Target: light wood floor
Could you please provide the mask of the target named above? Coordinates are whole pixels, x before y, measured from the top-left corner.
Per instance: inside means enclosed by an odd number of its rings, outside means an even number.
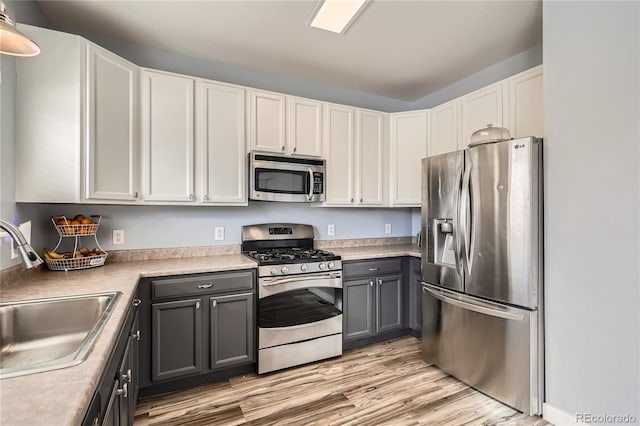
[[[143,400],[138,405],[134,424],[138,426],[149,425],[369,425],[530,425],[541,426],[550,424],[538,417],[528,417],[474,390],[421,359],[419,339],[404,337],[387,342],[345,352],[340,358],[260,376],[254,374],[236,377],[229,380]]]

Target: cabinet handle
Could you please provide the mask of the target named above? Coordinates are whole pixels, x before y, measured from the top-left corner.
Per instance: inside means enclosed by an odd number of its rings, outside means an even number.
[[[293,152],[296,152],[297,148],[297,147],[294,146],[293,148]]]
[[[215,300],[212,300],[212,308],[215,308],[217,305],[217,300],[213,299]]]
[[[284,144],[281,148],[282,151],[285,151],[285,147]]]
[[[374,281],[373,280],[369,280],[369,284],[372,288],[374,284]]]
[[[136,330],[136,332],[131,333],[131,337],[135,339],[136,341],[140,341],[140,330]]]
[[[376,268],[369,268],[369,271],[379,271],[380,268],[378,267],[374,267]]]
[[[116,395],[122,396],[123,398],[127,398],[128,396],[128,384],[126,383],[124,384],[123,384],[122,388],[116,390]]]
[[[121,376],[121,380],[125,383],[130,383],[132,380],[132,370],[129,368],[126,373],[122,374]]]
[[[137,298],[133,300],[132,304],[135,308],[136,307],[140,306],[141,302],[141,301],[142,300]]]
[[[136,197],[136,200],[139,196],[138,192],[135,192],[133,195],[135,199]]]
[[[383,284],[383,280],[379,278],[377,280],[377,284],[379,285]]]
[[[200,307],[200,303],[199,300],[196,304],[195,308],[197,311]]]
[[[360,203],[364,202],[363,201],[363,198],[360,198]]]
[[[354,198],[351,198],[350,202],[353,203],[354,202]]]
[[[193,200],[194,198],[193,194],[191,194],[193,193],[189,194],[189,200]]]
[[[208,195],[204,195],[203,199],[204,201],[208,201],[209,199]]]
[[[208,283],[206,284],[198,285],[197,288],[202,289],[207,289],[212,287],[215,285],[212,283]]]

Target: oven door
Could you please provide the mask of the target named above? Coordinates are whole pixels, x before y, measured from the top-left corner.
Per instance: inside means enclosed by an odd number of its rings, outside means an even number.
[[[324,201],[324,160],[287,158],[264,155],[252,153],[250,159],[250,199],[267,201],[302,202],[313,202]]]
[[[260,349],[342,333],[342,276],[341,272],[324,273],[260,279],[259,288],[258,315],[259,350]]]

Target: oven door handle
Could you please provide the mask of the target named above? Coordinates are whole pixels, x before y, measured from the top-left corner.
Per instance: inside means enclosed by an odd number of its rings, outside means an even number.
[[[312,198],[313,197],[314,183],[314,173],[312,169],[310,168],[308,169],[309,179],[309,193],[307,194],[309,202]]]
[[[264,286],[272,286],[294,282],[307,281],[312,281],[326,279],[341,279],[341,273],[326,273],[328,274],[314,275],[297,275],[292,277],[271,279],[266,279],[259,285]]]

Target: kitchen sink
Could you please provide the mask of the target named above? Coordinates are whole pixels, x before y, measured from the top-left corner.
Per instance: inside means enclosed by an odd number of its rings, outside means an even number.
[[[96,339],[111,313],[121,292],[106,293],[3,303],[0,303],[0,379],[35,373],[72,366],[84,361],[94,345]]]

